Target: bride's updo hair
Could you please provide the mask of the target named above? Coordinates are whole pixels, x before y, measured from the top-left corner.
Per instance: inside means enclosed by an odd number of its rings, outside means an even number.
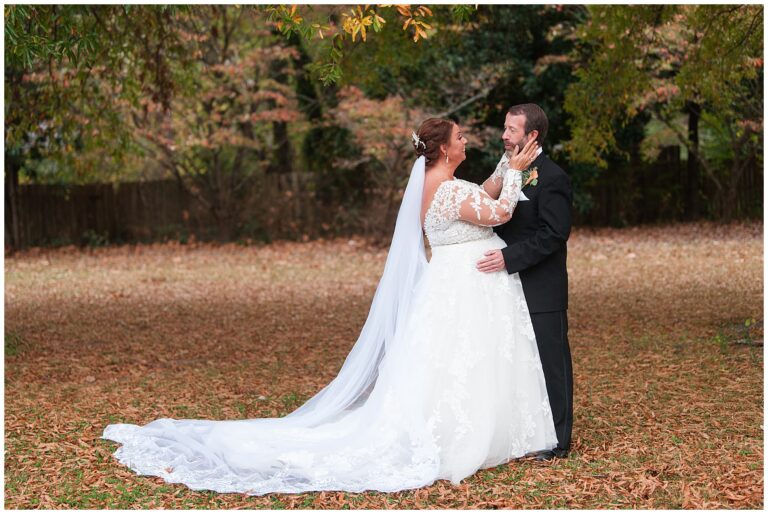
[[[426,160],[426,167],[438,161],[441,157],[440,144],[448,145],[455,122],[451,120],[438,118],[429,118],[422,123],[417,132],[419,142],[413,141],[417,156],[425,156]]]

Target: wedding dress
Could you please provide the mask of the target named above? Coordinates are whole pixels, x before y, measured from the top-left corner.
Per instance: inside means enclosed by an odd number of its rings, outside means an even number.
[[[171,483],[182,483],[193,489],[256,495],[327,490],[390,492],[429,485],[441,478],[456,484],[481,468],[492,467],[534,451],[553,449],[557,442],[538,351],[521,283],[518,274],[478,272],[475,266],[485,251],[506,246],[490,227],[504,221],[514,209],[520,192],[520,171],[508,170],[503,158],[491,179],[504,180],[498,201],[487,195],[481,186],[457,179],[440,184],[421,227],[420,213],[425,170],[423,156],[415,162],[401,206],[385,269],[362,332],[336,378],[304,405],[283,418],[224,421],[159,419],[146,425],[117,424],[106,427],[103,438],[121,443],[115,458],[139,474],[158,476]],[[427,264],[422,237],[422,227],[432,247],[432,258]]]

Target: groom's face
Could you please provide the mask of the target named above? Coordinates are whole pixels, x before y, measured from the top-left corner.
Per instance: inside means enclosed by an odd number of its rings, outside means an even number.
[[[516,145],[521,151],[525,145],[532,137],[535,138],[535,134],[533,132],[529,134],[525,134],[525,127],[526,119],[525,115],[512,115],[508,113],[506,116],[505,121],[503,136],[502,138],[504,143],[505,151],[512,151]]]

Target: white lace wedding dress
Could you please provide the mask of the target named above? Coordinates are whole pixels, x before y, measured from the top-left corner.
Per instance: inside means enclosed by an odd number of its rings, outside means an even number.
[[[476,270],[476,263],[485,251],[506,246],[490,227],[509,218],[520,191],[520,173],[500,166],[489,180],[504,183],[496,201],[479,186],[462,180],[446,181],[439,187],[430,206],[423,226],[433,251],[427,266],[421,246],[420,201],[423,188],[424,158],[415,164],[401,209],[387,265],[364,330],[336,379],[306,404],[284,418],[225,421],[159,419],[144,426],[117,424],[106,427],[103,437],[123,444],[115,453],[118,460],[140,474],[158,476],[171,483],[183,483],[193,489],[258,495],[275,492],[291,493],[325,490],[389,492],[426,486],[441,478],[456,483],[480,469],[498,465],[533,451],[555,448],[557,441],[533,330],[519,277],[502,272],[486,274]]]

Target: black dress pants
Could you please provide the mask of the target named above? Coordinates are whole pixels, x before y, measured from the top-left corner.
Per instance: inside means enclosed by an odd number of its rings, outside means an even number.
[[[567,317],[567,311],[532,313],[531,318],[541,360],[559,446],[552,451],[559,456],[565,456],[569,450],[573,420],[573,388],[572,365],[571,357],[567,334],[568,330]]]

